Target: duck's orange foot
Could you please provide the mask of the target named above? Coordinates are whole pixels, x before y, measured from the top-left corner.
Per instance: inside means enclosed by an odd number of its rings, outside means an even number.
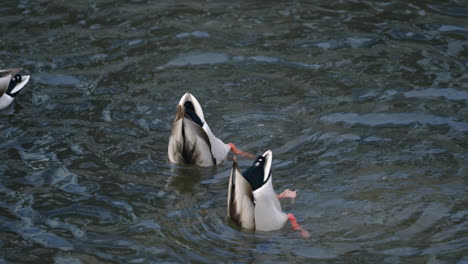
[[[282,198],[288,198],[292,199],[296,198],[297,194],[297,192],[296,191],[292,191],[288,189],[287,189],[285,190],[281,193],[282,194],[277,195],[277,198],[281,199]]]
[[[295,216],[291,213],[290,213],[286,216],[288,216],[288,220],[292,222],[291,223],[293,230],[298,231],[300,232],[302,237],[306,239],[310,238],[311,236],[311,235],[308,231],[304,229],[298,224],[296,219]]]
[[[232,152],[236,155],[238,155],[246,157],[251,159],[255,159],[255,155],[252,154],[247,152],[242,151],[238,149],[237,148],[233,143],[228,143],[228,144],[230,147]]]

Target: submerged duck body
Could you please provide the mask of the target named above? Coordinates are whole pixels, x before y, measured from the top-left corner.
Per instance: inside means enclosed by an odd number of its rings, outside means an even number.
[[[227,145],[213,134],[205,119],[201,106],[195,97],[191,93],[186,93],[181,98],[177,107],[176,117],[174,121],[173,126],[169,140],[168,151],[168,158],[171,163],[182,164],[191,164],[203,167],[214,166],[226,159],[231,147],[228,143]]]
[[[19,68],[14,69],[6,69],[0,70],[0,109],[5,108],[11,104],[15,98],[27,83],[31,77],[28,75],[23,76],[18,73],[23,69]]]
[[[227,207],[227,213],[228,217],[240,225],[244,228],[262,231],[271,231],[281,229],[288,220],[288,215],[282,211],[281,206],[273,187],[272,180],[271,166],[272,162],[272,152],[269,150],[262,155],[257,157],[252,166],[243,173],[240,172],[236,160],[234,160],[229,181]]]

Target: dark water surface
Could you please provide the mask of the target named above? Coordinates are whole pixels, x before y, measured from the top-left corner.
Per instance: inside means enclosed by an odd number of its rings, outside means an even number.
[[[16,263],[335,263],[468,263],[468,6],[466,1],[275,1],[223,1],[7,1],[1,3],[0,68],[21,66],[33,78],[13,104],[0,112],[0,262]],[[167,161],[167,144],[177,102],[187,90],[200,100],[212,130],[223,140],[236,143],[239,148],[258,154],[269,148],[274,152],[274,185],[278,192],[287,188],[299,190],[295,202],[282,201],[284,211],[294,213],[313,238],[305,240],[288,226],[277,232],[255,233],[242,230],[225,219],[227,184],[231,162],[209,169],[170,165]],[[244,169],[251,161],[243,160],[239,163]]]

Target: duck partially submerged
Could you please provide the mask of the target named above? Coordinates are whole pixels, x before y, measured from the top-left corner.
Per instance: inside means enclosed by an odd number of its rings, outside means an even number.
[[[241,151],[236,148],[234,144],[230,143],[226,144],[214,135],[211,130],[204,117],[203,111],[197,99],[191,93],[186,93],[181,98],[177,107],[176,117],[173,126],[169,140],[168,151],[168,155],[170,163],[183,164],[191,164],[203,167],[214,166],[219,164],[228,157],[230,151],[236,154],[251,157],[255,156]]]
[[[26,75],[23,76],[18,73],[23,69],[19,68],[13,69],[6,69],[0,70],[0,109],[4,108],[11,104],[12,102],[29,80],[30,76]]]
[[[283,227],[288,220],[290,220],[294,230],[300,231],[303,237],[310,237],[309,233],[298,225],[293,214],[287,214],[282,211],[278,198],[293,198],[297,195],[295,192],[288,190],[279,195],[275,193],[272,182],[272,152],[269,150],[262,155],[257,157],[252,166],[242,173],[239,169],[235,158],[229,181],[227,204],[227,217],[242,226],[243,228],[261,231],[270,231],[277,230]]]

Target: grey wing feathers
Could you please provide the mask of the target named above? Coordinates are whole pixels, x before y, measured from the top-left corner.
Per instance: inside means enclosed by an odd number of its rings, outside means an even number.
[[[182,156],[183,144],[184,144],[183,131],[183,119],[184,113],[182,107],[178,106],[177,109],[176,119],[174,121],[173,126],[169,140],[168,149],[168,154],[169,160],[173,163],[184,163],[184,160]]]
[[[228,217],[245,228],[250,229],[255,229],[254,209],[254,199],[251,187],[247,180],[244,179],[238,168],[236,159],[234,158],[233,166],[230,177],[228,190],[227,213]]]
[[[171,162],[181,164],[194,164],[200,166],[212,166],[216,164],[216,160],[212,157],[210,142],[208,137],[203,129],[192,121],[184,117],[184,111],[183,107],[179,105],[177,108],[177,112],[173,127],[169,141],[168,151],[168,155]]]

